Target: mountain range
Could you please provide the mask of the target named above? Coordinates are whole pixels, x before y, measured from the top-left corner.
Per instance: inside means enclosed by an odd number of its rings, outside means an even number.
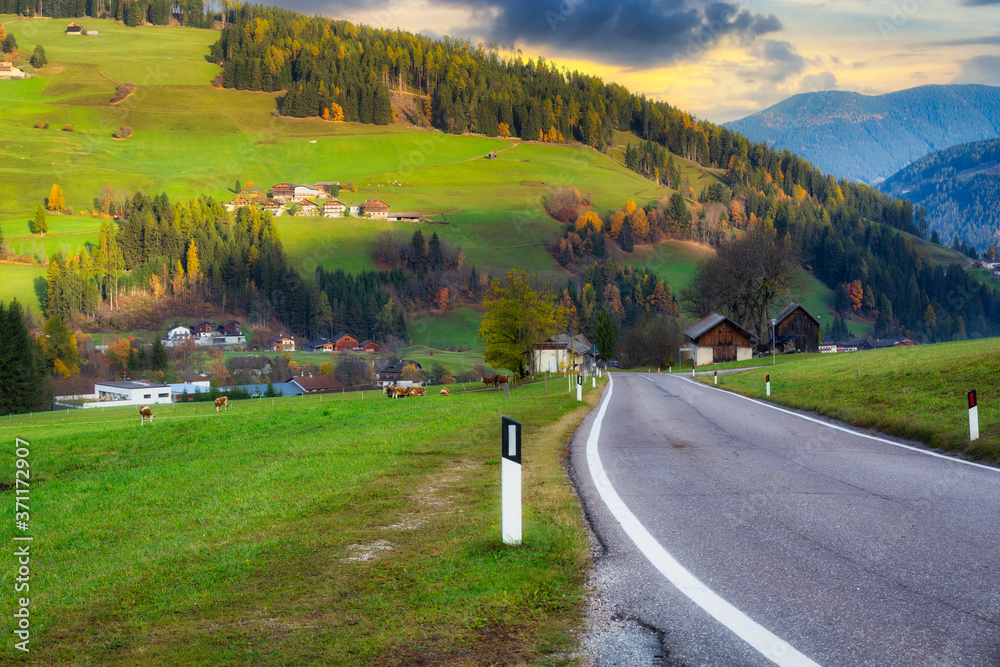
[[[1000,142],[999,138],[951,147],[924,157],[909,165],[882,183],[880,188],[889,195],[906,199],[926,208],[930,230],[937,231],[943,242],[950,243],[957,233],[960,240],[974,246],[982,253],[989,245],[1000,243]]]
[[[752,140],[796,153],[827,173],[868,183],[878,183],[927,154],[953,146],[1000,136],[1000,87],[967,84],[963,85],[928,85],[875,96],[843,91],[832,91],[798,94],[766,109],[724,125]]]

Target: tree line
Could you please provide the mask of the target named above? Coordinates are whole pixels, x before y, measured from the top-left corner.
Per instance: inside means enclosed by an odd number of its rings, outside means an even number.
[[[213,18],[210,12],[207,15],[203,0],[0,0],[0,13],[56,18],[112,18],[132,27],[148,23],[155,25],[168,25],[173,14],[177,15],[182,24],[194,27],[209,28],[213,26]]]

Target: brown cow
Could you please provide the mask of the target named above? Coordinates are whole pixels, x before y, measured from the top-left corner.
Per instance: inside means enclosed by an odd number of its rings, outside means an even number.
[[[393,387],[393,398],[403,398],[407,397],[410,393],[411,387]]]
[[[508,375],[498,375],[494,377],[495,382],[495,386],[499,386],[503,384],[507,384],[509,381]]]
[[[394,393],[395,385],[390,384],[385,386],[383,390],[385,394],[388,398],[394,398]]]
[[[153,417],[153,415],[149,406],[144,405],[140,408],[139,412],[141,419],[140,425],[142,425],[148,420],[151,424]]]
[[[409,387],[409,396],[424,396],[427,390],[423,387]]]
[[[440,395],[445,396],[451,395],[447,387],[445,387],[440,390]]]
[[[214,400],[215,408],[217,413],[223,408],[228,411],[228,396],[222,396]]]
[[[487,387],[491,386],[494,384],[494,380],[496,376],[492,376],[486,377],[485,376],[481,378],[481,380]]]

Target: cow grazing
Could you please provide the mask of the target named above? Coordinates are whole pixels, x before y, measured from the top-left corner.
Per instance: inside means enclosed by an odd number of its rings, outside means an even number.
[[[411,387],[393,387],[393,398],[403,398],[407,397],[410,393]]]
[[[448,396],[451,394],[450,393],[447,387],[445,387],[440,390],[440,395],[443,396]]]
[[[509,384],[509,379],[507,375],[496,375],[495,378],[495,386],[499,386],[503,384]]]
[[[217,413],[223,408],[228,411],[228,396],[221,396],[215,400],[215,409]]]
[[[383,390],[385,394],[388,398],[394,398],[394,393],[395,385],[390,385],[385,386]]]
[[[141,420],[140,424],[143,425],[147,420],[151,423],[153,419],[153,415],[151,410],[149,406],[142,406],[139,410]]]
[[[423,387],[410,387],[408,396],[424,396],[427,390]]]

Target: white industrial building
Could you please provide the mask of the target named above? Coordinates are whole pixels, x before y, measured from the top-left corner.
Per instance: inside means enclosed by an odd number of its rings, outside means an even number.
[[[108,407],[116,407],[133,405],[137,406],[161,403],[168,403],[172,402],[171,389],[168,385],[157,384],[141,381],[110,381],[112,382],[95,382],[94,391],[98,400],[82,404],[84,408]]]

